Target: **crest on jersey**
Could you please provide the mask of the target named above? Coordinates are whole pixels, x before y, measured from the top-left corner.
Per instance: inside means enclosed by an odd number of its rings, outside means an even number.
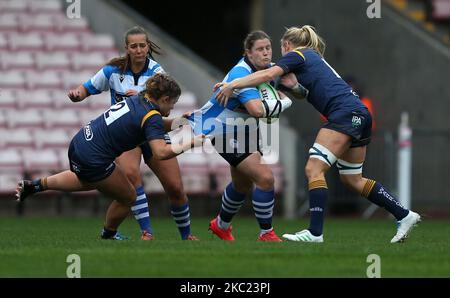
[[[120,83],[122,83],[124,79],[124,75],[122,73],[119,78]]]
[[[353,116],[352,121],[352,126],[355,127],[359,127],[362,123],[361,117],[357,116]]]

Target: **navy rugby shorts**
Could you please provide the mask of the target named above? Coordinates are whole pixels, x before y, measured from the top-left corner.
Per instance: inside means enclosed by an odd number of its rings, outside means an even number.
[[[351,148],[358,147],[366,146],[370,143],[371,137],[372,118],[366,106],[354,109],[339,109],[335,111],[328,115],[328,122],[323,125],[323,128],[327,128],[333,130],[343,133],[352,137]]]

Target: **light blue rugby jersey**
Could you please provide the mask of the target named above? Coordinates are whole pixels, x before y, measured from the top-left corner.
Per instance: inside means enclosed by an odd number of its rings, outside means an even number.
[[[249,115],[244,106],[245,103],[253,99],[260,99],[259,91],[254,87],[249,88],[237,89],[232,97],[230,97],[226,107],[220,105],[215,97],[217,92],[215,92],[206,104],[198,110],[188,119],[195,135],[202,134],[214,136],[222,133],[225,128],[227,132],[231,132],[236,128],[239,130],[244,129],[245,125],[227,125],[227,119],[233,121],[240,118],[247,123],[251,124],[255,123],[256,125],[248,125],[252,130],[257,128],[257,119]],[[247,76],[256,71],[248,59],[244,57],[233,67],[225,77],[222,82],[230,82],[235,79]],[[251,121],[253,119],[256,121]]]
[[[109,89],[110,89],[111,99],[111,106],[129,97],[125,96],[125,91],[132,89],[139,92],[145,89],[145,83],[147,79],[157,73],[164,73],[164,71],[160,64],[153,60],[148,58],[144,67],[140,73],[135,74],[129,69],[122,74],[122,72],[117,66],[106,65],[96,73],[93,77],[83,84],[83,85],[91,95],[100,93]]]

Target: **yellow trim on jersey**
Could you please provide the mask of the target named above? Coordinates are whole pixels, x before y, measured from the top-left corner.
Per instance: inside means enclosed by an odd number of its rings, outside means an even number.
[[[143,118],[141,122],[141,128],[142,128],[146,120],[152,116],[156,114],[162,115],[157,111],[156,110],[152,110],[146,114]]]
[[[303,53],[297,50],[292,51],[298,54],[305,60],[306,60],[306,59]]]

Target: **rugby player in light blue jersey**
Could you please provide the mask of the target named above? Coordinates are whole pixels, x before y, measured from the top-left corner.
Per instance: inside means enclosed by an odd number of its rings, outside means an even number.
[[[55,190],[68,192],[92,190],[97,189],[105,195],[112,198],[114,206],[121,216],[125,217],[136,200],[135,190],[132,184],[127,178],[124,171],[120,165],[116,166],[115,159],[123,153],[145,143],[149,145],[154,158],[161,160],[170,159],[195,146],[199,146],[203,143],[204,135],[199,135],[182,144],[166,144],[165,139],[165,126],[162,117],[167,117],[177,101],[181,92],[180,87],[174,79],[164,74],[156,74],[147,81],[145,90],[137,95],[129,97],[114,105],[108,110],[95,119],[91,121],[73,137],[68,152],[70,170],[32,181],[28,180],[19,181],[16,195],[18,200],[22,201],[31,194],[48,190]],[[188,231],[183,240],[198,240]],[[189,218],[187,210],[186,214],[180,214],[186,222]],[[108,238],[114,239],[116,232]]]
[[[152,53],[160,54],[158,46],[150,40],[148,33],[142,27],[133,27],[125,33],[125,48],[127,53],[125,57],[114,58],[94,76],[82,85],[75,89],[70,91],[68,95],[75,102],[80,101],[90,95],[98,94],[109,89],[111,96],[111,104],[113,105],[129,97],[137,94],[144,89],[147,79],[157,73],[164,73],[163,67],[152,59]],[[161,160],[153,158],[148,143],[120,155],[116,161],[123,169],[127,177],[135,187],[137,199],[132,211],[141,228],[141,240],[150,240],[154,239],[150,218],[147,198],[143,187],[140,172],[141,154],[144,161],[160,180],[171,203],[171,212],[180,232],[181,238],[186,237],[189,226],[184,220],[179,220],[180,211],[183,215],[189,211],[188,199],[184,191],[179,165],[177,159]],[[124,218],[112,203],[107,212],[105,225],[101,237],[106,238],[117,230]],[[166,142],[170,143],[169,135],[165,135]]]
[[[219,215],[210,222],[209,229],[221,239],[231,241],[235,239],[232,233],[231,220],[243,204],[247,194],[251,193],[253,206],[256,218],[260,226],[259,241],[281,241],[273,229],[272,222],[273,210],[275,201],[274,186],[274,177],[271,168],[262,162],[262,153],[260,149],[260,136],[258,118],[266,118],[276,110],[278,114],[288,108],[291,104],[291,99],[272,100],[262,101],[258,90],[254,87],[239,90],[235,92],[226,106],[220,106],[216,99],[214,94],[206,104],[188,118],[195,134],[203,134],[213,136],[213,143],[218,153],[229,163],[232,180],[225,189],[222,196],[222,202]],[[244,57],[228,72],[223,82],[229,82],[237,78],[245,77],[258,70],[265,69],[271,66],[272,50],[270,37],[262,31],[254,31],[247,36],[244,42]]]
[[[216,97],[226,106],[229,98],[232,98],[234,89],[247,88],[278,77],[282,77],[281,82],[284,86],[293,88],[299,81],[309,92],[307,99],[328,121],[320,130],[312,147],[309,151],[309,157],[305,170],[309,185],[310,212],[311,216],[309,228],[296,233],[283,235],[287,240],[307,242],[323,242],[323,226],[325,205],[328,194],[325,174],[336,161],[341,180],[348,188],[360,194],[379,206],[384,208],[394,216],[398,222],[397,234],[391,239],[391,243],[403,242],[411,230],[420,220],[420,215],[403,207],[379,182],[362,177],[362,169],[366,154],[366,148],[370,141],[372,120],[369,112],[352,89],[323,58],[325,44],[313,27],[306,25],[300,28],[294,27],[287,29],[281,40],[281,48],[283,57],[273,67],[230,82],[224,82],[216,84],[215,89],[221,88]]]

